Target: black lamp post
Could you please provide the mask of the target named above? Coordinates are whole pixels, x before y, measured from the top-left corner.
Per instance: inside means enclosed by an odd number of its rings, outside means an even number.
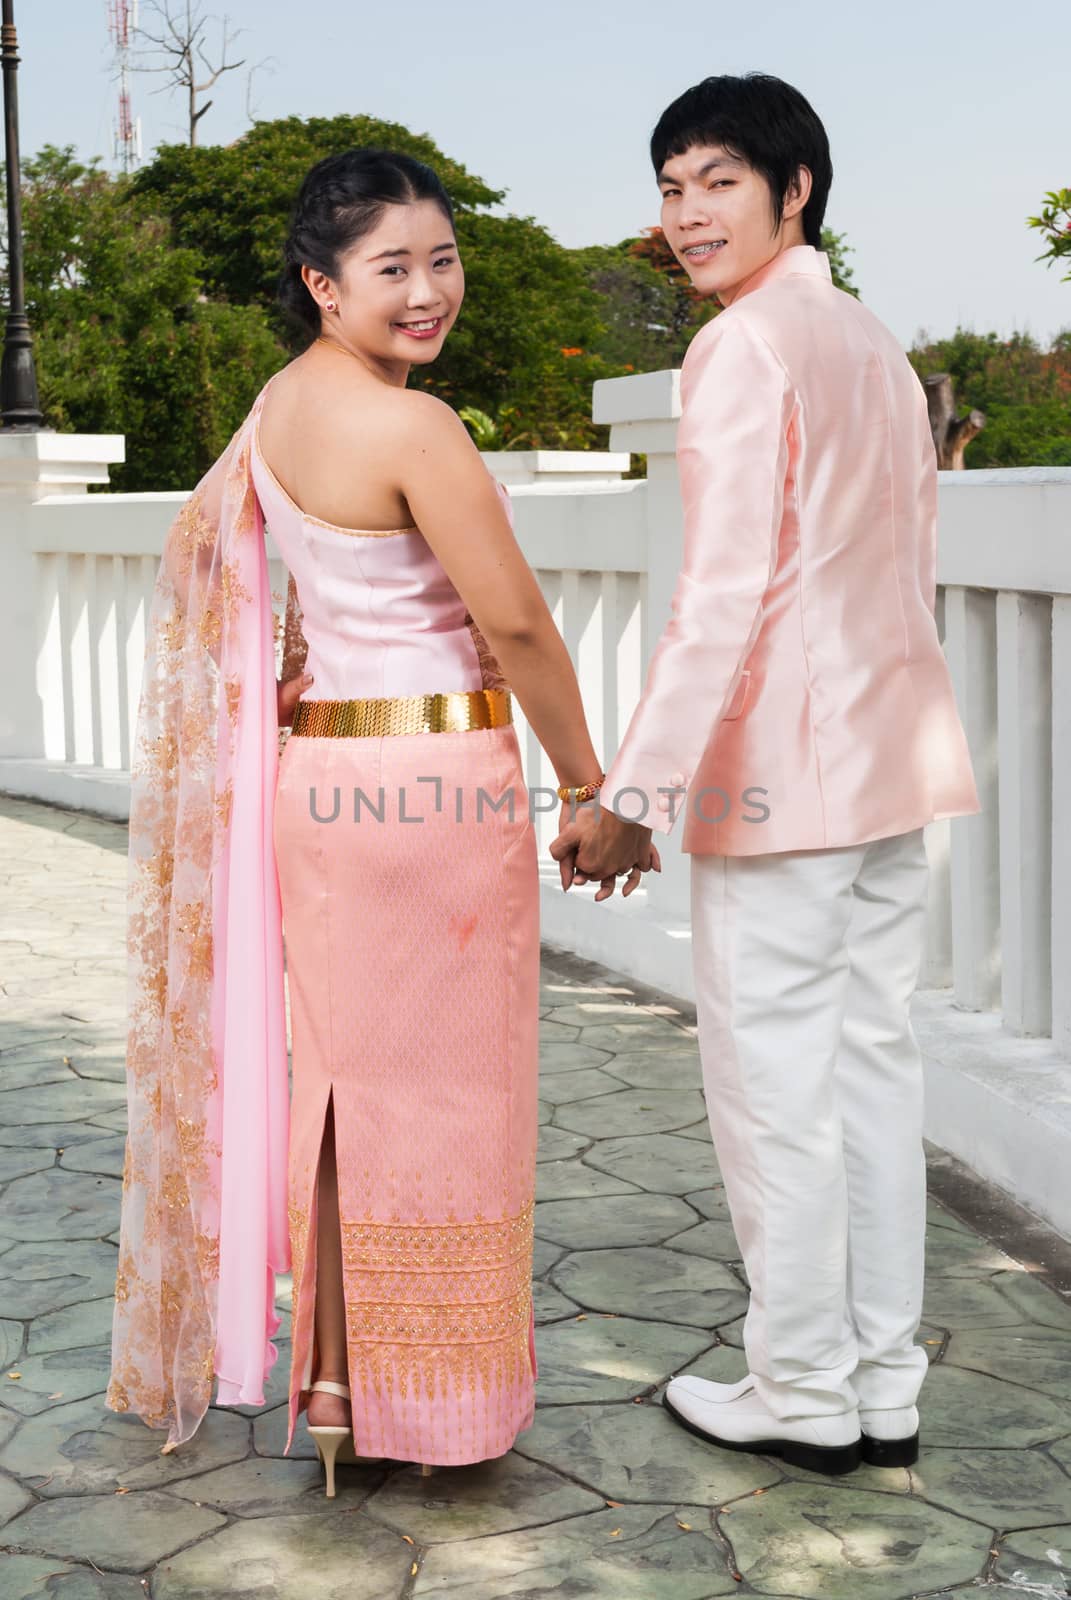
[[[0,50],[2,54],[7,202],[9,307],[0,375],[0,424],[7,430],[34,431],[42,425],[29,324],[25,310],[17,97],[17,38],[13,15],[13,0],[2,0],[2,31],[0,35]]]

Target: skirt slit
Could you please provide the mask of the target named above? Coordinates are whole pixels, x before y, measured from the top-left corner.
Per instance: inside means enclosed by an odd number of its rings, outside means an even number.
[[[456,733],[349,739],[291,737],[283,754],[275,826],[290,991],[293,1055],[289,1198],[294,1293],[288,1450],[316,1368],[315,1316],[319,1181],[328,1106],[333,1112],[348,1367],[356,1454],[445,1465],[471,1463],[503,1455],[532,1419],[534,1400],[531,1279],[538,1064],[538,873],[536,845],[513,727]],[[379,811],[371,818],[350,798],[358,788]],[[478,802],[512,789],[509,808]]]

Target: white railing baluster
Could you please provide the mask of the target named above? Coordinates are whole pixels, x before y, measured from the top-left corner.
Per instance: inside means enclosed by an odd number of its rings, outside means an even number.
[[[117,721],[119,745],[119,767],[128,771],[130,762],[129,675],[129,616],[130,596],[129,577],[130,559],[120,555],[116,560],[114,575],[116,618],[117,703]]]
[[[526,783],[531,792],[537,788],[553,790],[557,787],[558,779],[550,762],[519,706],[515,702],[514,713],[523,726],[524,736],[522,747],[525,756],[524,767]],[[535,574],[557,629],[564,635],[565,603],[563,589],[563,574],[557,570],[538,569]],[[544,860],[546,846],[557,831],[557,804],[553,809],[535,811],[533,816],[539,846],[540,860]],[[548,805],[547,796],[539,795],[537,804],[541,806]]]
[[[994,595],[950,585],[945,594],[946,651],[960,712],[970,746],[982,810],[980,815],[955,819],[952,828],[951,853],[953,973],[956,1001],[967,1009],[985,1010],[998,1004],[1000,993],[1000,931],[997,749],[996,626]]]
[[[605,571],[601,576],[600,608],[601,612],[601,716],[599,722],[592,725],[592,734],[607,770],[620,743],[618,715],[621,695],[619,676],[619,642],[621,631],[620,613],[622,592],[627,583],[627,575]]]
[[[93,608],[92,619],[95,715],[94,720],[95,763],[107,769],[121,768],[121,738],[119,718],[120,692],[120,675],[118,638],[117,591],[121,582],[122,557],[105,555],[93,558]]]
[[[1052,872],[1051,895],[1052,915],[1051,940],[1052,1037],[1059,1051],[1071,1056],[1071,595],[1060,595],[1053,602],[1051,699],[1052,703]]]
[[[60,635],[62,654],[62,707],[64,731],[64,760],[74,762],[79,759],[76,749],[73,682],[74,672],[74,653],[73,644],[77,603],[72,566],[80,559],[64,553],[58,557],[57,586],[59,601]]]
[[[920,974],[920,986],[924,988],[948,988],[953,982],[951,890],[951,826],[948,819],[931,824],[925,831],[926,849],[930,875],[927,907],[926,940]]]
[[[46,554],[38,557],[37,627],[39,640],[36,667],[36,691],[42,707],[42,754],[47,761],[64,761],[68,759],[68,742],[65,716],[67,660],[64,629],[65,606],[61,589],[66,567],[66,557],[58,554]]]
[[[144,664],[147,619],[158,563],[150,556],[131,557],[126,563],[126,622],[125,645],[127,688],[128,747],[125,765],[130,767],[134,757],[134,746]]]
[[[80,764],[93,765],[95,760],[93,690],[95,676],[91,626],[94,579],[94,558],[89,555],[74,555],[69,558],[70,575],[71,629],[69,649],[72,667],[71,694],[74,746],[73,759]]]
[[[580,572],[575,598],[578,607],[576,647],[573,657],[581,692],[583,708],[597,756],[605,761],[604,740],[606,689],[604,674],[604,641],[607,631],[607,619],[603,604],[602,573]]]
[[[997,598],[998,754],[1002,1007],[1007,1027],[1022,1035],[1046,1035],[1051,1028],[1052,748],[1051,691],[1052,677],[1052,604],[1049,598],[1002,591]]]

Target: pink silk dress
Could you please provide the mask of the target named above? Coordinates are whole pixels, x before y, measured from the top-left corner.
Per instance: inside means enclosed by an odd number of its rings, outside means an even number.
[[[288,1205],[293,1271],[289,1449],[316,1370],[317,1175],[326,1114],[333,1102],[354,1443],[357,1454],[439,1464],[468,1464],[504,1454],[533,1419],[535,1365],[531,1287],[537,1110],[538,948],[537,854],[514,727],[510,725],[466,731],[359,737],[290,736],[281,759],[273,827],[283,913],[293,1046]],[[443,568],[415,527],[382,533],[343,529],[304,514],[270,471],[254,436],[251,471],[266,523],[298,587],[313,700],[395,697],[502,686],[494,663]]]

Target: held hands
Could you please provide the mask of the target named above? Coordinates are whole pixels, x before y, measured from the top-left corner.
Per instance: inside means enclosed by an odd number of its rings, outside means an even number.
[[[565,803],[560,814],[559,833],[550,846],[550,853],[559,864],[563,890],[595,880],[601,884],[594,898],[599,902],[614,894],[617,876],[626,876],[621,894],[626,898],[638,885],[642,874],[649,870],[661,871],[660,855],[651,842],[651,830],[639,824],[623,820],[611,811],[602,808],[596,800],[578,808]]]

